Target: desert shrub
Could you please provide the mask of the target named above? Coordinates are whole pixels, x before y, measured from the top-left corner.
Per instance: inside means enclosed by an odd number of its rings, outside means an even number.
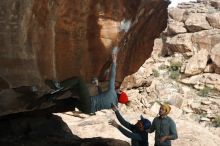
[[[167,69],[167,66],[163,64],[159,66],[159,70],[163,70]]]
[[[170,73],[170,78],[176,80],[178,80],[180,76],[180,71],[182,64],[181,62],[171,62],[169,69]]]
[[[153,74],[154,77],[159,77],[159,73],[158,70],[154,69],[152,70]]]
[[[216,127],[220,127],[220,116],[216,116],[218,117],[215,117],[214,123],[216,124]]]
[[[181,68],[182,64],[181,62],[171,62],[169,70],[172,71],[178,71],[179,72]]]
[[[171,71],[170,74],[170,76],[169,76],[171,79],[178,80],[180,76],[180,72],[178,71]]]
[[[198,92],[198,95],[204,97],[208,96],[209,92],[210,93],[211,90],[212,89],[206,86]]]

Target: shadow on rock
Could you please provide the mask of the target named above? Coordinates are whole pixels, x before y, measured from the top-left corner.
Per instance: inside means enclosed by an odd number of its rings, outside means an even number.
[[[126,142],[120,140],[112,139],[106,139],[98,137],[96,138],[92,138],[82,139],[79,137],[73,134],[67,125],[60,117],[52,114],[47,115],[23,116],[7,119],[2,119],[0,122],[0,145],[3,146],[59,146],[119,146],[117,145],[124,146],[128,146],[130,145]]]

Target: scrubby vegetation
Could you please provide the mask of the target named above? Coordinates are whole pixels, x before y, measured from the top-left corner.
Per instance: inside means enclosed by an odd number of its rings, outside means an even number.
[[[158,70],[154,69],[152,70],[153,74],[154,77],[159,77],[159,73]]]
[[[220,127],[220,116],[217,116],[214,121],[214,122],[216,125],[216,127]]]
[[[171,62],[170,67],[170,71],[180,71],[182,64],[181,62]]]
[[[170,72],[170,78],[176,80],[178,80],[180,76],[180,71],[182,64],[181,62],[171,62],[169,70]]]
[[[180,73],[176,71],[171,71],[170,76],[171,79],[178,80],[179,79]]]
[[[159,66],[159,70],[164,70],[168,68],[166,65],[163,64]]]
[[[197,95],[204,97],[208,96],[209,92],[210,94],[211,88],[206,86],[205,87],[197,93],[199,94]]]

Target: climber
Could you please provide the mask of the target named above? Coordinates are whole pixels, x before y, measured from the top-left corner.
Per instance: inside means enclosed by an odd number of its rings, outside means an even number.
[[[114,105],[112,105],[112,109],[115,113],[118,120],[121,124],[129,130],[127,130],[118,124],[117,123],[115,120],[111,120],[110,119],[109,124],[115,127],[122,133],[129,138],[131,138],[131,142],[132,146],[149,146],[148,139],[148,132],[146,130],[150,129],[151,123],[148,119],[143,118],[142,114],[141,117],[141,119],[137,121],[137,123],[135,125],[131,124],[128,122],[124,120],[124,119],[119,112],[116,106]]]
[[[65,89],[69,88],[70,90],[74,92],[74,91],[78,92],[79,96],[79,102],[77,107],[83,112],[88,114],[93,113],[94,113],[97,111],[104,109],[110,109],[111,107],[111,103],[118,105],[118,96],[120,97],[121,93],[117,94],[116,91],[115,86],[116,68],[117,52],[118,54],[117,47],[115,47],[112,52],[112,64],[110,74],[110,78],[108,86],[108,90],[103,92],[99,90],[100,93],[98,95],[92,96],[90,95],[89,90],[84,80],[78,77],[73,77],[69,79],[65,80],[61,82],[52,82],[52,85],[49,86],[53,87],[58,89],[57,90],[60,88]]]

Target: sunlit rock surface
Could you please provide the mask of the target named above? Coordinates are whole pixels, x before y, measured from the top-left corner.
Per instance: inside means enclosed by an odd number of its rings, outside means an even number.
[[[166,26],[167,22],[167,7],[170,2],[163,0],[103,0],[39,0],[2,0],[0,4],[0,104],[0,115],[25,111],[27,104],[35,102],[38,98],[49,91],[49,87],[43,82],[47,79],[54,80],[63,80],[73,76],[80,76],[88,82],[95,76],[101,76],[104,65],[111,59],[111,50],[116,44],[120,48],[118,56],[117,76],[116,81],[121,82],[125,76],[136,72],[138,69],[151,54],[154,40]],[[17,98],[19,95],[11,89],[22,86],[31,86],[36,85],[40,96],[21,98]],[[46,103],[44,107],[51,106]],[[35,107],[37,109],[42,107]]]

